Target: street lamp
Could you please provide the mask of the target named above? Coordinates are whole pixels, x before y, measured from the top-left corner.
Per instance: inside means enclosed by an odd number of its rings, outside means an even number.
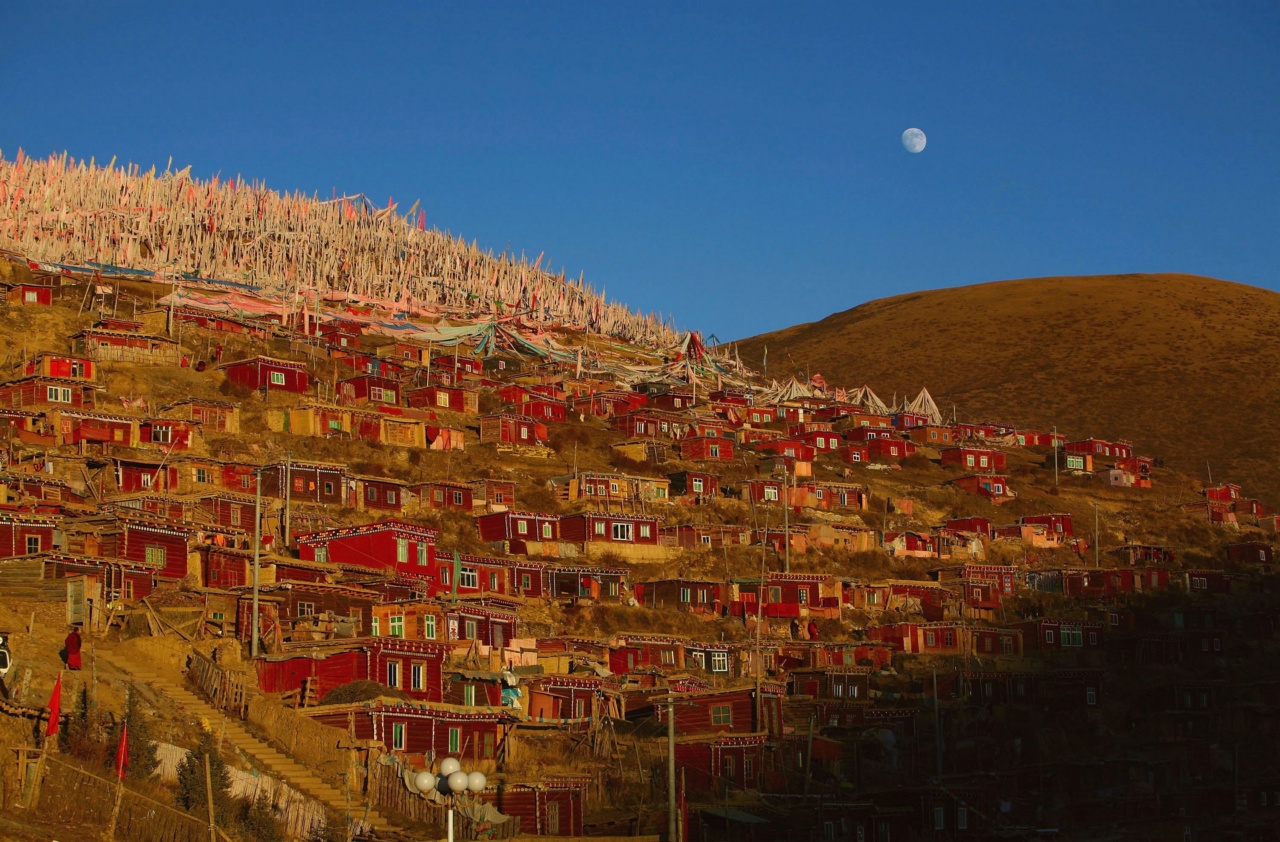
[[[478,793],[486,787],[487,780],[484,774],[478,771],[466,772],[462,771],[460,762],[454,758],[447,758],[440,763],[438,775],[426,770],[417,773],[413,779],[413,786],[425,796],[433,791],[446,800],[448,806],[447,829],[447,842],[454,842],[454,811],[458,796],[467,791]]]

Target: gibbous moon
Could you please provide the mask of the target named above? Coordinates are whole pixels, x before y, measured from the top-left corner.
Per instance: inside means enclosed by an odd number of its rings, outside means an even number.
[[[918,128],[912,127],[903,132],[902,137],[902,144],[907,151],[914,154],[923,151],[927,142],[926,134]]]

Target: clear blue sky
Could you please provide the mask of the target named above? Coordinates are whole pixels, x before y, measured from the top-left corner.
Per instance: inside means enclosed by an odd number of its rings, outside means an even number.
[[[241,174],[282,190],[365,192],[379,201],[423,202],[430,223],[494,249],[539,254],[636,308],[674,313],[679,324],[731,339],[818,318],[872,299],[911,290],[1040,275],[1151,271],[1191,271],[1277,289],[1280,276],[1280,7],[1271,2],[1038,3],[481,3],[15,3],[3,13],[1,150],[11,159],[19,146],[37,157],[65,149],[75,156],[192,168],[197,176]],[[928,133],[926,151],[909,155],[898,138],[911,125]]]

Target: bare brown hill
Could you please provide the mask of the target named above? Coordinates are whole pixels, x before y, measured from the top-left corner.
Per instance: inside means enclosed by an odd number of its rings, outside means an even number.
[[[1280,503],[1280,379],[1273,368],[1280,355],[1280,294],[1247,285],[1191,275],[1141,274],[1015,280],[915,293],[874,301],[823,319],[740,341],[742,361],[760,367],[767,346],[770,378],[821,372],[829,383],[848,386],[869,385],[886,401],[928,387],[945,413],[955,408],[960,420],[1001,421],[1042,428],[1055,425],[1070,437],[1129,438],[1141,453],[1164,459],[1167,465],[1203,479],[1210,464],[1214,480],[1241,482],[1247,494]]]

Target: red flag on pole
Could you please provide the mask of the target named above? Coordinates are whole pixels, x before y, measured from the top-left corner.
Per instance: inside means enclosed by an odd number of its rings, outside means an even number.
[[[61,672],[55,683],[48,703],[49,717],[45,733],[46,737],[54,736],[58,733],[59,729],[61,698]]]
[[[121,736],[116,755],[116,759],[115,768],[118,779],[123,780],[125,776],[126,768],[128,764],[128,745],[127,720],[123,726]]]

